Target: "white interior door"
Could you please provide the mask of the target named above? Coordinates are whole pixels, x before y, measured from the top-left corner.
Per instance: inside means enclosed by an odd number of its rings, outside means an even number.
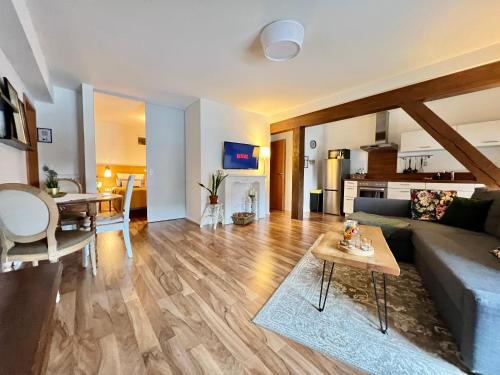
[[[185,165],[185,138],[184,111],[159,105],[146,103],[146,148],[147,170],[147,220],[151,222],[181,218],[186,217],[185,188],[186,184]]]

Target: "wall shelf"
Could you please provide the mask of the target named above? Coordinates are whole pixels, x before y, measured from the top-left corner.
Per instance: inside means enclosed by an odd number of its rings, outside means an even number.
[[[30,151],[34,150],[34,148],[28,144],[26,144],[14,138],[0,138],[0,143],[2,143],[10,146],[23,151]]]

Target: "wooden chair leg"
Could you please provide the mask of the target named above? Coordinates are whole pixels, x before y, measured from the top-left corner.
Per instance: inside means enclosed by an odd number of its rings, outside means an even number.
[[[90,249],[90,256],[92,268],[92,272],[95,277],[97,275],[96,260],[96,252],[95,241],[96,240],[92,239],[89,245]]]
[[[128,223],[125,223],[124,226],[123,231],[123,235],[126,249],[128,258],[132,258],[133,256],[132,248],[131,244],[129,227]]]

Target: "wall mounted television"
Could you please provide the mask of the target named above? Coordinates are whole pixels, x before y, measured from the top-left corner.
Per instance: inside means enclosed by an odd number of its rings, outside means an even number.
[[[223,169],[258,169],[259,163],[260,146],[253,145],[240,143],[230,142],[225,141],[224,144],[223,165]]]

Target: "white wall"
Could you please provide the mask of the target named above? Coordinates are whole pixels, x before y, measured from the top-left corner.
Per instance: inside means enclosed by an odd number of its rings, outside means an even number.
[[[285,141],[285,153],[286,157],[285,164],[285,211],[291,211],[292,187],[292,168],[293,146],[293,134],[291,131],[288,132],[271,135],[271,141],[281,140],[284,139]]]
[[[84,165],[84,188],[87,193],[94,193],[97,191],[96,180],[96,164],[95,141],[94,105],[94,87],[88,84],[82,83],[81,87],[82,103],[82,110],[81,114],[82,118],[82,124],[83,132],[82,132],[84,156],[83,155]]]
[[[185,152],[186,166],[186,217],[193,222],[199,222],[202,193],[198,184],[201,180],[202,157],[201,154],[201,121],[200,116],[201,108],[201,102],[198,100],[187,108],[185,114],[185,142],[186,148]]]
[[[304,212],[309,212],[310,208],[310,189],[322,189],[323,173],[323,161],[326,157],[325,142],[325,126],[315,126],[313,127],[306,128],[305,135],[304,155],[309,157],[309,164],[307,168],[304,168],[304,200],[303,202]],[[313,149],[310,146],[311,140],[315,140],[317,144],[317,148]]]
[[[53,87],[54,103],[41,102],[37,101],[35,104],[37,112],[37,127],[52,129],[52,143],[38,143],[38,153],[40,173],[40,179],[43,183],[44,178],[44,174],[41,169],[46,164],[57,172],[61,177],[82,179],[83,173],[83,166],[81,158],[83,151],[81,141],[82,131],[82,127],[80,114],[81,110],[81,94],[78,92],[58,87]]]
[[[147,161],[148,174],[147,213],[149,222],[182,218],[186,216],[186,204],[185,200],[186,188],[185,147],[184,114],[183,110],[147,103],[146,104]]]
[[[27,183],[26,157],[24,152],[4,144],[0,144],[0,183],[12,182],[23,183]],[[23,93],[25,93],[29,96],[31,96],[27,93],[25,85],[1,49],[0,50],[0,77],[7,77],[16,90],[19,98],[23,99]],[[0,117],[4,114],[0,112]]]
[[[323,125],[325,129],[324,152],[325,150],[324,158],[327,158],[327,151],[333,149],[340,149],[344,148],[351,149],[351,158],[350,167],[351,173],[355,173],[359,168],[367,170],[367,152],[360,150],[360,146],[371,144],[375,141],[375,115],[373,114],[335,122]]]
[[[138,144],[138,137],[145,137],[146,133],[145,124],[128,124],[106,123],[96,122],[95,127],[96,153],[96,164],[103,164],[127,165],[136,166],[142,166],[146,165],[146,146]]]
[[[208,185],[210,175],[218,170],[222,169],[223,147],[223,142],[228,141],[246,143],[270,147],[270,137],[269,124],[264,116],[205,99],[199,99],[199,110],[196,103],[187,110],[186,152],[190,153],[192,147],[195,155],[185,157],[191,163],[196,163],[198,157],[196,153],[200,151],[200,168],[192,165],[188,167],[186,179],[188,181],[187,194],[188,219],[198,223],[209,194],[201,190],[201,197],[199,201],[193,185],[200,189],[197,185],[198,181]],[[262,175],[264,171],[264,162],[259,162],[259,170],[254,171],[242,170],[227,170],[226,173],[234,175]],[[269,170],[269,161],[266,160],[266,174]],[[266,196],[266,213],[268,210],[268,200]]]

